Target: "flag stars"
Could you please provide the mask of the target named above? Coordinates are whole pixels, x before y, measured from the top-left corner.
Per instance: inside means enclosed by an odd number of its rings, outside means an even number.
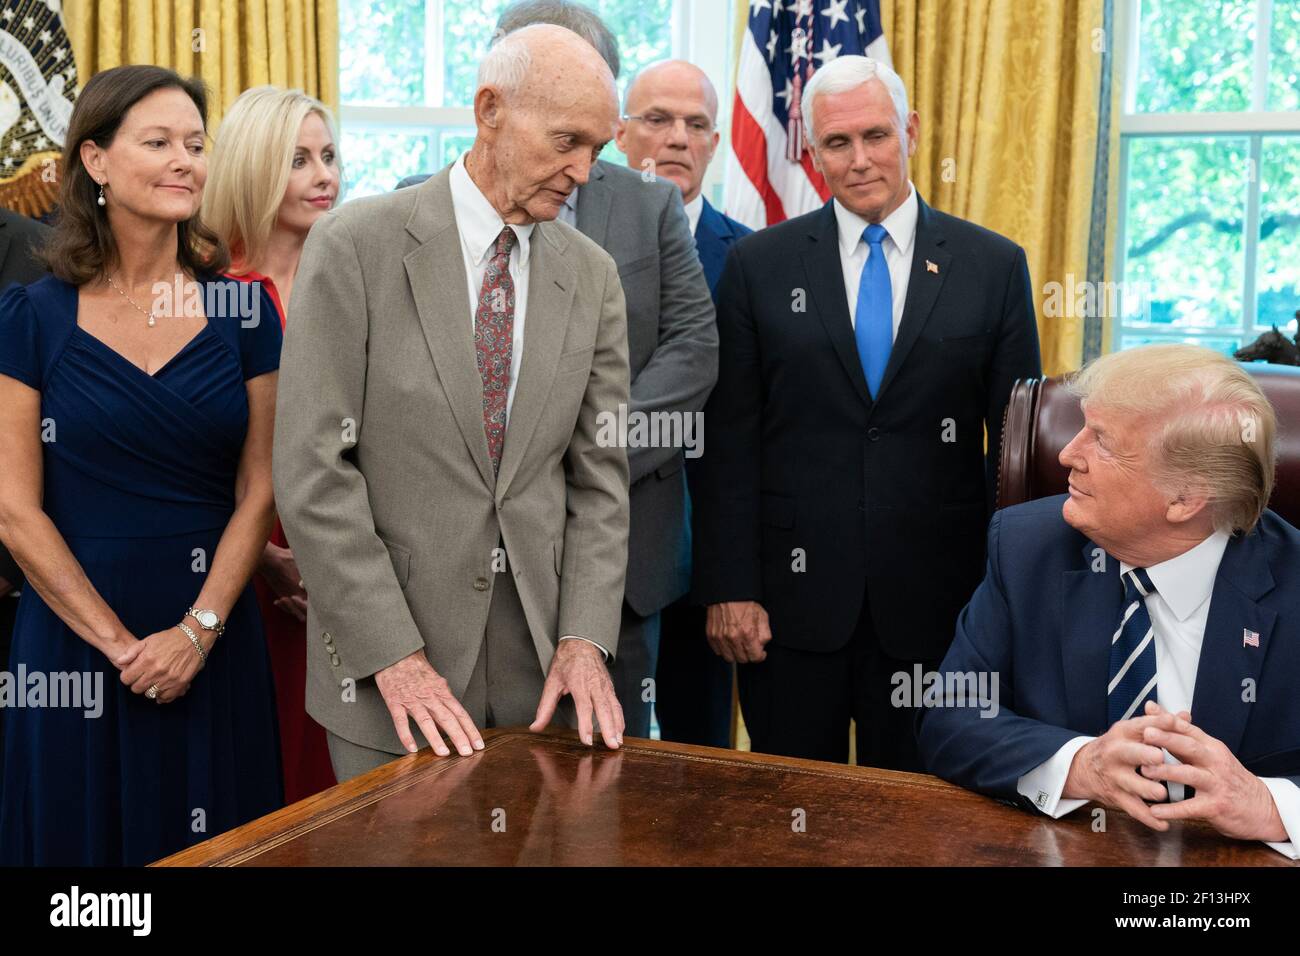
[[[785,82],[785,87],[782,92],[775,94],[777,98],[782,99],[788,111],[793,94],[793,88],[791,80],[788,76]]]
[[[65,49],[60,47],[55,49],[52,54],[53,58],[57,61],[61,61],[65,57],[66,53]]]
[[[39,43],[46,44],[50,42],[52,38],[52,33],[48,30],[42,30],[38,37]]]
[[[35,28],[36,22],[34,18],[28,15],[22,22],[22,27],[26,30],[31,30]]]
[[[12,9],[6,9],[0,15],[5,21],[9,21],[13,19],[15,15],[15,11]]]
[[[850,18],[846,12],[848,0],[830,0],[827,9],[822,11],[822,15],[830,18],[829,29],[833,30],[838,22],[842,21],[848,23]]]
[[[855,11],[855,15],[858,31],[861,35],[866,32],[865,17],[867,12],[865,8],[859,8]]]
[[[778,44],[778,36],[776,31],[772,30],[766,47],[768,54],[768,62],[774,61]]]
[[[814,54],[814,58],[820,61],[824,65],[828,62],[838,57],[842,44],[831,45],[827,40],[823,39],[823,45],[822,50]]]
[[[771,9],[771,5],[770,0],[750,0],[750,11],[751,17],[756,15],[762,10],[767,9]]]

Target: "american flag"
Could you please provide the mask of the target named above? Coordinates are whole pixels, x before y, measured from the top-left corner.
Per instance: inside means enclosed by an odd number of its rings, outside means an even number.
[[[892,66],[881,24],[879,0],[750,0],[747,32],[744,38],[738,68],[726,181],[726,213],[756,230],[821,206],[830,196],[823,179],[815,170],[803,140],[801,93],[816,69],[841,55],[866,55]]]
[[[1260,647],[1260,635],[1256,632],[1252,631],[1248,629],[1244,629],[1243,638],[1243,646]]]

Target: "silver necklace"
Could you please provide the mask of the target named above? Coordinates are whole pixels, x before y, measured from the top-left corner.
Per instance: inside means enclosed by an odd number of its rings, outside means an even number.
[[[119,287],[115,282],[111,275],[106,278],[112,287],[138,311],[147,316],[148,320],[148,326],[152,328],[156,326],[156,319],[155,314],[151,311],[146,311]]]

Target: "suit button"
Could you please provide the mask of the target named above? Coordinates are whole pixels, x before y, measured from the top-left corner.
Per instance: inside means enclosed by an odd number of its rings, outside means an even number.
[[[485,591],[489,588],[489,583],[487,579],[483,577],[479,577],[474,582],[473,587],[478,591]]]
[[[332,635],[328,632],[324,632],[322,637],[325,644],[329,645],[333,643]]]
[[[868,439],[873,442],[878,441],[881,436],[881,433],[879,428],[873,426],[868,429],[867,434]]]
[[[331,653],[330,659],[332,666],[337,667],[340,665],[340,657],[336,654]]]

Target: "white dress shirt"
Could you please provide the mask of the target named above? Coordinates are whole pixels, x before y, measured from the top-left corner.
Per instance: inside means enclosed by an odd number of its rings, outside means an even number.
[[[455,218],[460,238],[469,289],[470,321],[473,330],[483,280],[494,245],[503,228],[507,225],[470,177],[465,167],[465,154],[452,167],[449,181]],[[511,359],[510,381],[507,398],[507,425],[516,390],[522,358],[525,317],[528,293],[531,235],[536,224],[510,224],[518,240],[510,254],[509,272],[515,288],[515,305]],[[587,638],[575,635],[565,635],[560,640],[582,640],[597,647],[608,661],[610,655],[605,647]]]
[[[1153,625],[1157,672],[1157,703],[1168,712],[1190,711],[1214,583],[1229,537],[1218,531],[1188,551],[1146,569],[1157,591],[1143,599]],[[1049,759],[1018,779],[1017,790],[1043,812],[1057,819],[1089,801],[1060,798],[1075,753],[1094,737],[1078,736],[1069,741]],[[1271,793],[1290,841],[1266,844],[1293,859],[1300,859],[1300,788],[1286,778],[1261,778]],[[1170,802],[1183,799],[1184,784],[1169,782]],[[1121,561],[1121,576],[1134,567]],[[1166,762],[1179,762],[1166,751]]]
[[[692,235],[695,235],[702,212],[704,201],[702,191],[692,200],[684,206],[688,221],[690,230]]]
[[[461,155],[449,175],[454,213],[461,243],[468,285],[471,330],[473,330],[484,276],[498,236],[507,225],[470,177],[465,167],[465,156]],[[509,271],[515,290],[515,301],[510,376],[506,408],[507,424],[515,395],[522,356],[529,277],[530,242],[534,224],[511,224],[518,239],[509,257]]]
[[[893,338],[897,338],[909,284],[919,211],[917,193],[909,180],[909,193],[903,203],[880,223],[889,234],[882,244],[890,277],[893,309]],[[856,312],[861,273],[867,261],[870,248],[862,234],[871,223],[847,209],[836,199],[833,203],[838,228],[840,256],[851,323],[856,327]]]

